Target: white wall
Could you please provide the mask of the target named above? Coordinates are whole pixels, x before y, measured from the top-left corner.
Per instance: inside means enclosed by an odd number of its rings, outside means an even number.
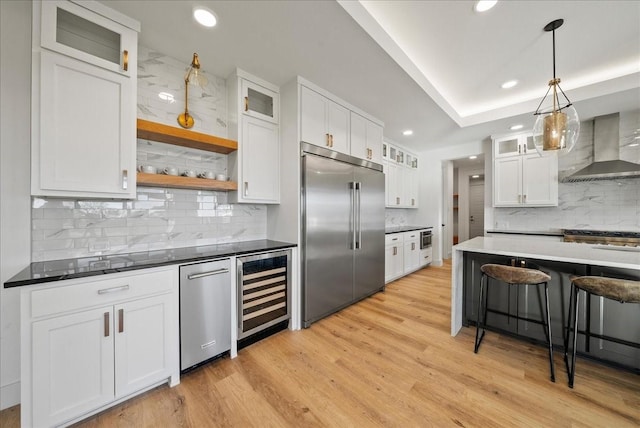
[[[446,224],[443,214],[443,161],[457,159],[481,153],[485,153],[485,170],[488,169],[487,162],[489,160],[489,170],[491,156],[490,141],[485,140],[468,143],[451,147],[444,147],[433,150],[424,151],[419,154],[421,163],[420,167],[419,194],[420,206],[417,212],[416,221],[420,224],[434,225],[433,252],[434,265],[442,265],[443,254],[442,223]],[[490,186],[485,186],[485,200],[491,200]],[[485,171],[485,180],[491,180],[490,174]],[[485,225],[487,220],[485,216]]]
[[[2,284],[30,263],[30,145],[31,1],[0,1],[1,24],[0,29],[0,90],[1,96],[0,119],[0,280]],[[0,410],[19,403],[20,393],[20,366],[19,289],[8,289],[0,288]]]

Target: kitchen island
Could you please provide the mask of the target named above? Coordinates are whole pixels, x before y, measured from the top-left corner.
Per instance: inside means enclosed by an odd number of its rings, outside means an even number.
[[[476,237],[453,247],[451,318],[451,335],[456,336],[462,326],[475,323],[475,298],[480,278],[480,265],[487,263],[535,265],[552,276],[550,287],[550,301],[554,344],[562,346],[566,322],[570,281],[570,275],[588,275],[619,276],[640,280],[640,248],[503,238]],[[581,299],[583,308],[580,327],[584,332],[584,352],[608,361],[613,361],[636,369],[640,368],[639,351],[636,347],[640,340],[640,305],[624,304],[593,296],[589,300]],[[507,314],[523,311],[538,317],[538,298],[534,287],[509,294],[507,289],[498,287],[492,298],[494,307],[493,320],[498,331],[503,331],[521,337],[539,340],[543,331],[537,326],[519,322],[506,322]],[[604,344],[605,340],[592,337],[592,333],[616,337],[622,336],[631,346],[618,343]]]

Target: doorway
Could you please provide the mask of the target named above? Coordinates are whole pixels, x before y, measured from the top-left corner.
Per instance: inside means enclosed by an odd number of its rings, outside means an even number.
[[[469,230],[468,238],[471,239],[475,237],[484,235],[484,177],[480,175],[472,175],[469,179],[469,221],[468,232]]]

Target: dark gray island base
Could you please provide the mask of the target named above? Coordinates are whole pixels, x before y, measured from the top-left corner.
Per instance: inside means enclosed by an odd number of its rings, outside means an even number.
[[[569,262],[518,256],[513,256],[464,251],[463,256],[463,292],[462,325],[467,326],[476,326],[478,297],[481,274],[480,267],[487,263],[521,266],[540,269],[550,275],[549,294],[553,346],[563,350],[565,340],[572,275],[589,275],[640,280],[640,271],[635,269]],[[579,355],[630,370],[640,375],[640,304],[624,304],[600,297],[581,293],[580,302],[577,349]],[[543,324],[515,318],[543,319],[544,293],[534,286],[511,287],[503,283],[492,281],[488,298],[487,329],[525,339],[546,346],[546,339]]]

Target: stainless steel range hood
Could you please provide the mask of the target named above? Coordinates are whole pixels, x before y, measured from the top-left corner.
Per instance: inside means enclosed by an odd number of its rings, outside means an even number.
[[[594,118],[593,123],[594,162],[586,167],[567,177],[562,180],[564,182],[572,182],[629,178],[640,177],[640,165],[630,162],[624,161],[619,159],[619,113],[607,115]]]

